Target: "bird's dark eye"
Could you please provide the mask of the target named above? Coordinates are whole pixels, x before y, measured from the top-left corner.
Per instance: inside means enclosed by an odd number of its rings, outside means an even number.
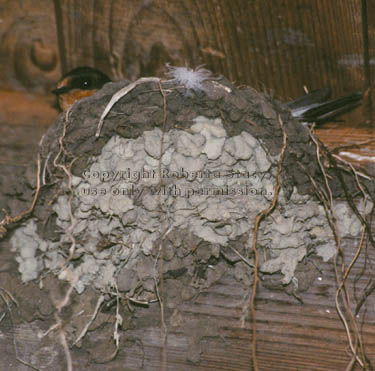
[[[92,83],[90,79],[86,78],[81,78],[79,82],[80,88],[85,89],[91,89],[92,87]]]
[[[75,78],[74,78],[71,83],[71,85],[73,88],[80,89],[88,90],[93,89],[93,82],[91,78],[84,76],[80,76]]]

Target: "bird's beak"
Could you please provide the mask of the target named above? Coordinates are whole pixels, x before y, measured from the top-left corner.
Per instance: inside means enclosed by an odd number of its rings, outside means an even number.
[[[51,91],[53,94],[58,95],[66,93],[70,91],[70,88],[66,86],[64,86],[59,88],[58,88]]]

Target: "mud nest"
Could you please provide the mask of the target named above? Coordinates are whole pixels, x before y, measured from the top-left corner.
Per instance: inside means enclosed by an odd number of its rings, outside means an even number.
[[[144,82],[136,85],[111,108],[105,118],[99,136],[95,135],[101,115],[114,94],[129,84],[128,82],[108,83],[96,94],[75,104],[68,113],[60,115],[41,141],[39,181],[41,185],[34,211],[18,225],[10,240],[24,282],[43,279],[48,272],[69,283],[79,295],[92,290],[92,286],[101,295],[100,308],[127,303],[137,306],[157,306],[162,302],[167,314],[183,302],[188,301],[218,281],[228,272],[244,284],[244,291],[250,291],[255,261],[253,248],[255,218],[276,200],[273,210],[260,223],[256,238],[259,255],[259,277],[270,287],[280,285],[290,292],[309,287],[317,275],[298,275],[301,265],[305,266],[307,257],[316,256],[326,261],[335,256],[337,249],[337,237],[331,223],[338,224],[341,234],[358,237],[372,206],[369,195],[375,194],[374,183],[366,179],[360,181],[350,167],[340,165],[308,129],[292,118],[288,109],[281,103],[250,88],[238,89],[224,78],[206,78],[198,89],[187,89],[176,81]],[[71,315],[72,329],[67,338],[70,345],[75,341],[84,327]],[[30,190],[36,186],[35,178],[29,175],[19,187]],[[13,216],[14,210],[9,196],[7,208]],[[15,195],[9,183],[9,195],[14,199]],[[280,188],[275,198],[278,174]],[[244,304],[244,319],[249,308]],[[332,206],[336,211],[330,220]],[[285,153],[280,164],[282,149]]]

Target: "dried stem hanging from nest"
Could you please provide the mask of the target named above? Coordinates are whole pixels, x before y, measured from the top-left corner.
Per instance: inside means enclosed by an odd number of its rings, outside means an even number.
[[[316,147],[317,160],[324,179],[324,188],[317,183],[310,175],[305,166],[298,162],[299,165],[304,171],[309,178],[312,185],[325,210],[326,216],[335,240],[337,246],[334,261],[334,265],[337,287],[335,298],[335,305],[339,316],[344,325],[347,336],[350,349],[352,354],[352,358],[347,367],[347,370],[351,370],[356,361],[364,369],[372,369],[365,354],[363,341],[355,315],[352,310],[350,296],[346,283],[350,273],[361,252],[366,232],[368,232],[370,241],[372,240],[370,228],[364,217],[359,212],[352,198],[347,191],[345,183],[333,157],[322,145],[314,135],[313,128],[310,131],[310,136]],[[332,191],[329,184],[327,172],[321,161],[321,155],[322,151],[330,159],[331,164],[336,172],[344,191],[348,203],[351,208],[362,224],[362,229],[361,238],[356,253],[346,269],[342,245],[342,241],[336,222],[337,218],[334,207]],[[359,180],[358,174],[351,164],[349,167],[353,173],[358,187],[363,196],[366,204],[367,199],[367,195]],[[338,263],[339,258],[341,258],[341,264],[339,270]]]
[[[287,135],[284,126],[283,121],[279,115],[279,123],[282,131],[283,137],[283,145],[281,150],[280,157],[278,164],[276,179],[276,184],[273,198],[270,206],[266,209],[262,211],[256,216],[254,226],[252,245],[252,250],[254,257],[254,275],[253,286],[251,294],[250,302],[250,306],[252,318],[252,357],[254,369],[256,371],[258,370],[256,351],[257,340],[256,339],[256,317],[255,300],[257,291],[259,264],[259,258],[257,248],[257,238],[259,226],[261,221],[273,211],[277,203],[279,193],[281,185],[281,174],[283,167],[283,162],[287,146]]]
[[[35,193],[33,199],[32,203],[29,209],[26,210],[20,214],[14,217],[10,217],[4,209],[5,215],[4,220],[0,221],[0,239],[4,236],[5,236],[7,230],[6,230],[5,226],[11,223],[15,223],[19,221],[24,217],[27,215],[31,214],[34,209],[35,206],[38,198],[41,186],[40,178],[41,166],[40,154],[38,154],[37,161],[37,185]]]

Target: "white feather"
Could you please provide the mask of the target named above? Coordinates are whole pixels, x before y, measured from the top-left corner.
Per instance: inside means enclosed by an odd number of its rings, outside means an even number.
[[[204,90],[202,82],[206,80],[212,79],[212,74],[209,70],[205,69],[200,66],[195,69],[196,70],[186,67],[177,67],[171,66],[167,64],[168,71],[167,75],[173,79],[179,84],[185,86],[188,91],[187,93],[189,94],[191,90],[199,91]]]

